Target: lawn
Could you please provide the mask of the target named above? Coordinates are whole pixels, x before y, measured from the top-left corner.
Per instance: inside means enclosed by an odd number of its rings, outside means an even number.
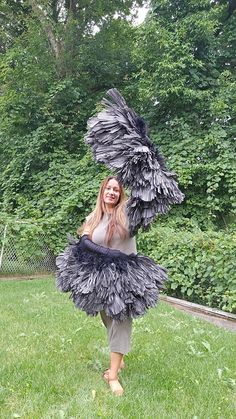
[[[127,368],[120,374],[125,393],[123,397],[116,397],[111,394],[106,384],[102,379],[102,372],[108,365],[109,354],[106,342],[106,334],[99,317],[89,318],[83,313],[75,309],[67,294],[61,294],[55,288],[53,278],[26,281],[0,281],[1,324],[0,418],[15,418],[43,419],[54,418],[77,418],[88,419],[92,418],[173,419],[224,419],[236,417],[236,373],[236,334],[216,327],[192,316],[176,310],[163,302],[144,317],[134,321],[133,342],[133,349],[126,359]]]

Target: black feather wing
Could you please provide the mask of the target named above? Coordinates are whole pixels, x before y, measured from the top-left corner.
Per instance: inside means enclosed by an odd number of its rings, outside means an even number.
[[[130,188],[130,197],[127,207],[127,212],[130,224],[130,232],[133,236],[141,226],[145,231],[154,219],[157,213],[165,214],[170,208],[171,204],[181,203],[184,198],[183,193],[179,190],[175,173],[169,172],[165,164],[164,159],[157,149],[149,139],[145,122],[132,109],[128,107],[124,99],[117,89],[111,89],[106,93],[110,100],[105,98],[102,100],[103,110],[93,117],[88,120],[88,131],[86,135],[85,142],[92,147],[94,157],[96,162],[103,163],[110,169],[115,170],[118,180],[126,187]]]

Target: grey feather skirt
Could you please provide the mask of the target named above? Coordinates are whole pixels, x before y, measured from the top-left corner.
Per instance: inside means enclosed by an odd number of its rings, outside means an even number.
[[[157,304],[159,294],[159,290],[163,289],[163,285],[167,278],[166,269],[157,264],[148,257],[140,255],[124,255],[118,258],[98,254],[84,249],[80,242],[81,241],[71,240],[69,246],[56,258],[57,272],[56,280],[58,289],[63,292],[70,292],[73,301],[76,307],[84,311],[89,315],[95,316],[103,309],[108,316],[118,321],[122,321],[128,317],[135,318],[144,315],[147,310]]]

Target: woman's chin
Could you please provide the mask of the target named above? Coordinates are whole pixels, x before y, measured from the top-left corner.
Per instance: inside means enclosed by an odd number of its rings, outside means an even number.
[[[116,201],[112,199],[105,199],[104,202],[106,205],[115,206],[116,205]]]

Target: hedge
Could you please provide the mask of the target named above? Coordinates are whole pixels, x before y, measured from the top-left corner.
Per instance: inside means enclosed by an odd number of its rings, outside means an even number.
[[[166,293],[170,296],[221,309],[230,312],[236,312],[236,237],[235,233],[230,233],[210,231],[204,232],[197,230],[193,232],[181,230],[177,231],[171,228],[154,225],[149,232],[139,234],[138,241],[138,251],[153,258],[154,260],[168,269],[169,280],[166,286]]]
[[[192,224],[178,229],[172,226],[160,225],[156,223],[148,233],[139,233],[137,239],[139,252],[149,256],[159,263],[167,268],[169,279],[166,285],[166,293],[171,296],[236,313],[236,233],[223,231],[217,232],[210,230],[204,232],[196,228]],[[20,254],[24,251],[29,259],[37,257],[35,251],[39,238],[43,234],[45,242],[52,254],[58,254],[66,244],[66,233],[75,233],[75,228],[60,225],[60,220],[52,219],[39,222],[28,220],[22,223],[6,217],[0,218],[2,229],[7,222],[8,226],[7,240],[14,240],[14,249]],[[3,237],[3,229],[1,230],[0,245]]]

